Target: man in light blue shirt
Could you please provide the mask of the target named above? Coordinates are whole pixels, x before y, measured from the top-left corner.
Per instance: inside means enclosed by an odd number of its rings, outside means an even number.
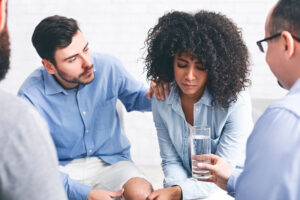
[[[152,187],[131,160],[130,153],[130,143],[121,128],[119,117],[116,111],[116,100],[120,99],[128,111],[151,111],[151,101],[146,98],[147,89],[127,72],[119,60],[111,56],[102,54],[91,54],[86,40],[74,19],[58,16],[52,16],[41,21],[35,29],[32,38],[33,45],[42,59],[43,66],[34,71],[25,81],[17,94],[27,100],[36,107],[48,123],[58,154],[63,181],[69,199],[110,199],[119,197],[123,194],[126,199],[144,199],[152,192]]]
[[[257,42],[259,47],[262,52],[265,50],[261,44],[267,41],[268,47],[266,54],[266,60],[281,86],[289,90],[288,94],[280,100],[272,104],[264,113],[257,122],[251,135],[248,140],[247,145],[245,167],[242,173],[233,172],[223,158],[211,155],[213,165],[202,164],[197,167],[211,170],[213,176],[208,181],[216,183],[220,187],[227,190],[229,194],[233,196],[237,199],[246,200],[263,200],[267,199],[278,200],[300,200],[300,96],[300,4],[299,0],[280,0],[271,11],[266,21],[265,30],[266,38]]]

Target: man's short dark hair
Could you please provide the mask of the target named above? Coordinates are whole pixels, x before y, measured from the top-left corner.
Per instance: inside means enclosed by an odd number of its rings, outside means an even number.
[[[300,0],[279,0],[274,9],[271,15],[269,26],[270,34],[275,34],[285,30],[288,31],[297,36],[300,36]]]
[[[72,37],[75,35],[78,30],[80,30],[78,26],[77,21],[71,18],[67,18],[62,16],[55,15],[46,18],[41,21],[36,27],[32,36],[32,42],[37,52],[42,59],[47,59],[55,65],[56,64],[54,56],[56,50],[67,47],[72,41]]]

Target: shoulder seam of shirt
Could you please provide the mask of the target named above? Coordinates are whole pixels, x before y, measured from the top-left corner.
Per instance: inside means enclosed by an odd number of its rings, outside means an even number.
[[[24,87],[19,88],[21,89],[20,92],[22,93],[26,93],[33,88],[40,88],[35,86],[37,85],[43,85],[44,87],[44,83],[42,82],[43,83],[39,83],[42,81],[38,80],[36,80],[33,82],[27,83],[27,85],[24,89]]]
[[[277,105],[273,105],[275,106],[271,106],[265,111],[270,110],[277,110],[275,109],[285,111],[292,114],[298,118],[300,118],[300,115],[296,113],[296,112],[289,108],[283,106]]]

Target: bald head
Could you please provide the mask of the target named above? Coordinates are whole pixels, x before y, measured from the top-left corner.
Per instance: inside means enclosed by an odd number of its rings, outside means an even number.
[[[270,35],[272,35],[281,32],[285,30],[297,36],[300,36],[300,2],[299,0],[279,0],[277,4],[274,6],[269,15],[267,21],[266,25],[268,30],[269,30]]]
[[[299,66],[300,60],[300,47],[299,49],[300,41],[300,0],[279,0],[277,4],[273,7],[268,15],[265,25],[265,37],[277,36],[267,41],[268,47],[266,54],[266,60],[271,70],[278,80],[281,86],[289,90],[293,85],[300,77],[300,70]]]

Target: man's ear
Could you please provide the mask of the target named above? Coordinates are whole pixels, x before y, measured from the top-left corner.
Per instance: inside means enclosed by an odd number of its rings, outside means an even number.
[[[281,35],[282,40],[283,39],[285,55],[286,59],[289,59],[294,55],[296,46],[295,47],[295,42],[293,38],[293,37],[290,32],[286,31],[283,31]]]
[[[56,72],[55,66],[48,60],[44,59],[42,59],[42,63],[46,70],[51,74],[55,74]]]
[[[0,0],[0,31],[1,33],[4,28],[6,24],[7,20],[7,11],[6,13],[7,7],[7,0]]]

